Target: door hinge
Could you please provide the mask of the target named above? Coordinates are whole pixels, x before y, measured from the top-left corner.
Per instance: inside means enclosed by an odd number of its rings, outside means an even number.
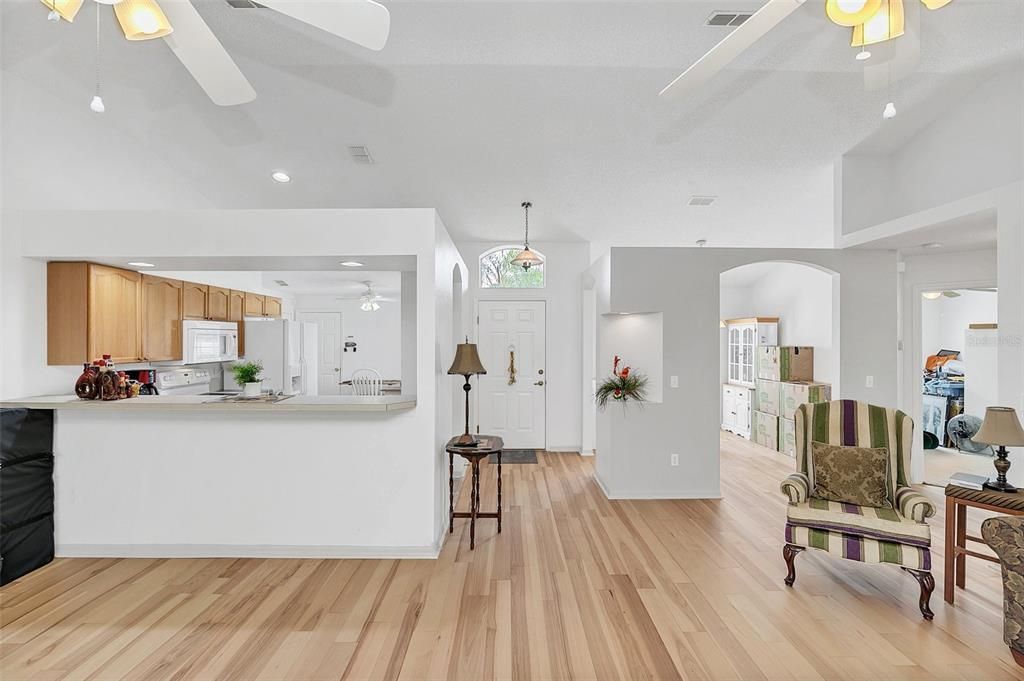
[[[479,321],[480,321],[479,315],[477,315],[476,318],[476,324],[479,325]]]
[[[478,424],[476,427],[476,433],[479,434],[480,432],[480,428]]]

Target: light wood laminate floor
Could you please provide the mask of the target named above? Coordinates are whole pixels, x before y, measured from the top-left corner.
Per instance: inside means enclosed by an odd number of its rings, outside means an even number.
[[[468,521],[459,520],[438,561],[421,560],[63,559],[0,590],[0,679],[24,679],[235,679],[248,681],[290,679],[884,679],[1022,679],[1001,639],[1001,589],[996,566],[968,558],[968,588],[951,608],[942,601],[940,586],[932,599],[935,621],[923,622],[917,607],[918,583],[897,568],[865,566],[809,551],[797,557],[798,577],[794,589],[783,586],[782,534],[785,508],[777,483],[792,467],[791,459],[723,434],[722,500],[608,502],[593,481],[593,460],[570,454],[541,454],[539,465],[505,466],[505,532],[496,536],[493,521],[478,522],[476,551],[468,551]],[[932,520],[936,583],[942,585],[942,513]],[[494,503],[493,471],[483,471],[483,507]]]

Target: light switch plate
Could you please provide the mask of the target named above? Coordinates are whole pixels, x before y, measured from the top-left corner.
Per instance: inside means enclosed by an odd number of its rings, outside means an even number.
[[[865,387],[868,388],[873,388],[874,384],[874,379],[872,375],[867,375],[865,381]]]
[[[670,387],[673,388],[678,388],[679,386],[679,381],[678,376],[670,376]]]
[[[670,461],[670,465],[673,466],[678,466],[679,464],[679,455],[677,454],[671,454]]]

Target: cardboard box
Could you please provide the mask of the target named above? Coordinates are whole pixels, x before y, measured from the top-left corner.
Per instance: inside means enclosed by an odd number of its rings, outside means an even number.
[[[753,440],[758,444],[777,451],[779,447],[779,419],[777,416],[758,411],[752,413],[752,432]]]
[[[796,449],[795,420],[784,418],[780,420],[779,451],[791,457],[796,457]]]
[[[794,419],[797,408],[802,404],[813,404],[831,401],[831,388],[829,384],[809,382],[787,382],[781,384],[782,403],[781,416],[786,419]]]
[[[776,416],[781,415],[782,405],[782,400],[781,383],[769,380],[758,380],[756,383],[756,402],[753,408],[759,411]]]
[[[813,347],[760,347],[757,351],[757,378],[776,381],[813,381]]]

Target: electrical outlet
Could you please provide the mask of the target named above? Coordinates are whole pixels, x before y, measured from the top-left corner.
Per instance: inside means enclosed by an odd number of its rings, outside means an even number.
[[[673,388],[679,388],[679,380],[678,376],[670,376],[670,387]]]
[[[868,388],[873,388],[874,384],[874,377],[871,375],[867,375],[865,381],[865,387]]]
[[[679,455],[677,454],[671,454],[670,459],[670,465],[673,466],[678,466],[679,464]]]

